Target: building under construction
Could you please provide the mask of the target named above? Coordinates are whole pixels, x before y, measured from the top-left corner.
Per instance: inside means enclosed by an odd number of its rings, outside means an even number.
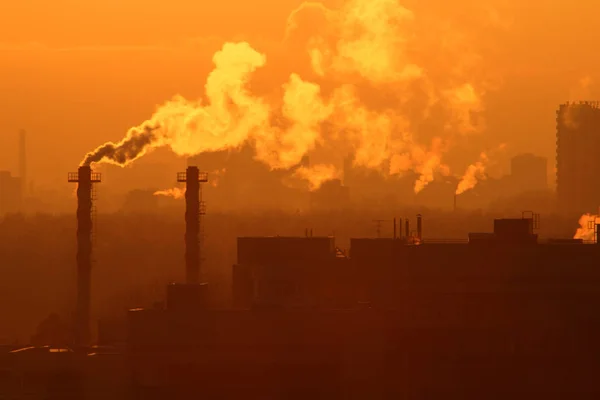
[[[600,145],[600,102],[580,102],[578,103],[569,103],[561,105],[557,112],[557,135],[556,140],[557,196],[559,211],[564,214],[575,215],[580,215],[584,213],[596,213],[600,205],[600,186],[595,183],[600,173],[600,159],[597,155],[597,150]]]
[[[599,397],[600,320],[596,314],[600,304],[599,244],[573,240],[539,241],[536,231],[540,217],[526,212],[519,219],[495,219],[492,232],[473,233],[463,240],[427,240],[427,220],[420,216],[395,221],[392,238],[354,238],[348,255],[337,248],[334,237],[314,237],[310,231],[299,237],[238,237],[237,261],[232,270],[233,308],[213,309],[206,300],[209,288],[202,280],[202,249],[200,184],[206,177],[193,166],[177,178],[186,183],[185,254],[186,282],[168,285],[166,306],[128,311],[128,344],[121,352],[75,346],[75,352],[32,349],[10,354],[20,367],[10,372],[22,379],[27,364],[25,356],[35,351],[63,359],[63,376],[72,376],[72,390],[50,388],[64,398],[82,398],[100,387],[113,398],[136,399],[244,398],[249,399],[500,399],[563,398],[590,399]],[[88,338],[90,289],[89,185],[96,180],[92,171],[83,169],[69,179],[80,183],[78,267],[80,292],[77,344]]]

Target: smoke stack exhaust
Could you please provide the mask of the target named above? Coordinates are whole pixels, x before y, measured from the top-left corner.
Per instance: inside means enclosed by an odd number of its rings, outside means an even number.
[[[77,299],[75,319],[75,333],[74,341],[76,346],[89,346],[91,342],[90,320],[91,300],[92,243],[93,221],[92,217],[94,197],[93,184],[101,182],[101,177],[99,173],[93,173],[89,166],[83,166],[79,168],[77,173],[70,173],[68,177],[68,181],[78,183],[77,192],[77,200],[78,204],[77,209],[77,254],[76,258],[77,262]]]
[[[422,216],[423,215],[419,214],[417,216],[417,237],[420,242],[422,239]]]
[[[199,172],[198,166],[189,166],[184,173],[178,173],[178,182],[185,182],[186,186],[186,190],[185,195],[186,203],[185,222],[186,220],[185,242],[186,284],[199,284],[202,257],[201,252],[202,237],[201,232],[201,217],[205,212],[204,204],[201,200],[201,191],[200,182],[207,182],[207,174]]]

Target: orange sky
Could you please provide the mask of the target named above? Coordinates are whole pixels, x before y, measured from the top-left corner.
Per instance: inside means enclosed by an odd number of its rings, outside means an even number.
[[[312,79],[304,48],[285,48],[281,46],[287,15],[302,2],[289,0],[258,1],[223,0],[207,5],[200,1],[124,0],[91,1],[67,0],[21,0],[2,5],[0,12],[0,168],[16,171],[17,130],[23,126],[29,133],[29,176],[38,183],[64,183],[67,172],[75,169],[86,152],[108,140],[119,140],[128,129],[150,117],[156,106],[178,93],[193,99],[202,96],[206,75],[212,69],[211,58],[224,41],[243,39],[268,56],[269,71],[255,75],[253,87],[265,92],[284,83],[291,72],[306,73],[306,79]],[[483,59],[482,68],[495,78],[496,87],[487,93],[484,100],[486,130],[473,140],[472,153],[477,154],[486,146],[507,142],[509,155],[527,151],[550,157],[553,164],[555,116],[556,106],[574,96],[594,96],[600,57],[596,49],[600,34],[595,25],[595,16],[600,15],[600,3],[594,0],[565,2],[504,0],[476,2],[469,1],[413,0],[401,3],[413,11],[423,30],[429,23],[449,21],[466,30],[468,41]],[[578,82],[588,75],[592,81],[589,90],[578,89]]]

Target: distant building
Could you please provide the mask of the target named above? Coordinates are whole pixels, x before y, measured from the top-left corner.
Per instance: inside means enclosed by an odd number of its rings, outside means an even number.
[[[600,146],[600,104],[596,102],[562,104],[557,111],[557,182],[557,198],[559,210],[563,213],[573,214],[577,213],[596,212],[600,204],[600,187],[597,182],[600,171],[600,157],[598,157],[597,150]]]
[[[9,171],[0,171],[0,215],[4,215],[8,213],[15,213],[21,211],[22,197],[21,178],[17,177],[13,177]]]
[[[511,161],[511,178],[515,191],[519,193],[530,191],[539,191],[548,189],[547,174],[547,169],[548,163],[547,158],[538,156],[529,153],[515,156]]]

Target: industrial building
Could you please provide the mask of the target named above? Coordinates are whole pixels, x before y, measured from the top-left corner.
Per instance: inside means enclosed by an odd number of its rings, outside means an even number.
[[[595,360],[600,350],[593,337],[600,331],[595,309],[600,305],[600,272],[592,262],[600,255],[600,246],[576,240],[539,241],[535,231],[540,219],[532,213],[519,218],[495,220],[492,233],[472,233],[463,241],[428,240],[423,237],[424,220],[417,216],[415,232],[410,229],[410,221],[397,221],[394,238],[353,238],[349,255],[336,248],[334,237],[313,237],[309,232],[303,237],[250,237],[238,239],[238,261],[233,267],[233,310],[209,310],[201,300],[176,300],[175,293],[182,288],[170,287],[166,309],[130,311],[130,352],[138,380],[134,386],[142,393],[169,393],[175,398],[187,398],[201,386],[207,396],[266,398],[440,398],[535,398],[592,398],[600,393],[595,377],[600,370]]]
[[[557,175],[556,179],[558,208],[562,213],[570,215],[580,215],[584,213],[596,213],[600,204],[600,187],[595,183],[600,172],[600,160],[597,156],[597,150],[600,145],[600,104],[596,102],[582,102],[578,103],[569,103],[561,105],[557,112],[557,134],[556,161]]]

